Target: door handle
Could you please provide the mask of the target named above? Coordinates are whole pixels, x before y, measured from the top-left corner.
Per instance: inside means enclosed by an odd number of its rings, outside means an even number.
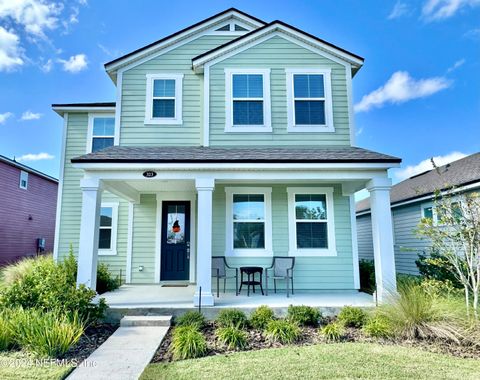
[[[186,250],[187,256],[188,261],[190,258],[190,248],[187,248]]]

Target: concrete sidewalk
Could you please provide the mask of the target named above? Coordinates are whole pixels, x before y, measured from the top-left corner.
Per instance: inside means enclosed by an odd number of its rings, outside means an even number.
[[[70,380],[102,380],[106,379],[125,380],[129,380],[138,379],[146,366],[149,364],[162,340],[165,336],[170,326],[170,317],[125,317],[121,322],[119,329],[111,336],[78,367],[72,373],[67,379]]]

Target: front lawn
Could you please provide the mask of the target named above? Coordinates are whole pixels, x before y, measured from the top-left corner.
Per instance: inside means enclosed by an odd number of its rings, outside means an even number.
[[[340,343],[270,349],[213,356],[197,359],[178,361],[166,364],[150,364],[141,376],[141,380],[158,379],[272,379],[305,379],[314,378],[318,379],[347,378],[402,379],[406,378],[419,379],[478,379],[480,368],[480,361],[475,359],[463,359],[446,355],[427,352],[419,349],[369,343]]]
[[[72,366],[62,365],[57,365],[46,361],[44,362],[35,362],[35,358],[30,355],[18,352],[12,353],[4,353],[0,355],[0,379],[5,380],[57,380],[64,379],[72,369]]]

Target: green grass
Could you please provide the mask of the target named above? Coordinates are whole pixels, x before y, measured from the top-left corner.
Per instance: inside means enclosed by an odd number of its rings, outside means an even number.
[[[478,379],[480,360],[457,358],[445,355],[432,353],[412,348],[393,346],[384,346],[377,344],[341,343],[334,344],[259,350],[176,362],[168,364],[150,364],[141,376],[141,380],[160,379],[265,379],[335,379],[342,378],[395,379]]]
[[[34,360],[31,356],[19,352],[11,353],[4,353],[6,352],[0,354],[0,379],[5,380],[60,380],[65,378],[69,374],[73,367],[47,364],[36,366]],[[28,361],[32,359],[32,363]]]

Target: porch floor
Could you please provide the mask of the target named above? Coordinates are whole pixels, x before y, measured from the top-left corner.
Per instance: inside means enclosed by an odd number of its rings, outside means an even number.
[[[217,299],[215,291],[215,308],[233,307],[250,309],[263,305],[267,305],[273,308],[284,308],[290,305],[306,305],[325,308],[339,308],[347,305],[363,307],[374,307],[374,301],[371,295],[353,290],[298,290],[287,299],[285,290],[279,290],[276,294],[269,290],[268,296],[262,296],[259,290],[247,297],[246,289],[242,289],[242,293],[237,297],[233,291],[221,292]],[[111,309],[193,309],[193,296],[196,288],[195,284],[184,287],[163,287],[159,285],[123,285],[118,289],[101,295]]]

